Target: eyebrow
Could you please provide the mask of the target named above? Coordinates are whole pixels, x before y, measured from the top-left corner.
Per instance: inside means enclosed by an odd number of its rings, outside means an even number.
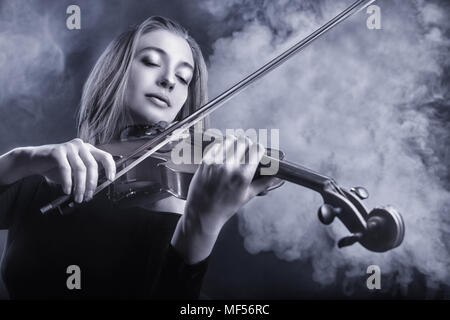
[[[138,54],[142,52],[143,51],[149,50],[153,50],[158,52],[166,56],[168,55],[167,52],[160,48],[151,46],[148,46],[143,48],[138,51]],[[181,63],[180,64],[189,68],[192,70],[194,70],[194,67],[189,63],[185,61],[181,61]]]

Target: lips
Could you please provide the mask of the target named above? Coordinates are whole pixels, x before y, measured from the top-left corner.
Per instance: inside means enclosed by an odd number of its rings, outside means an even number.
[[[155,104],[162,107],[170,107],[170,102],[168,98],[166,96],[158,94],[150,93],[149,94],[145,94],[146,98]]]

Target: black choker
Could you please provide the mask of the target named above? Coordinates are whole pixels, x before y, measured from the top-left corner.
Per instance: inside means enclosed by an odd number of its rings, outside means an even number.
[[[121,130],[120,136],[120,140],[122,141],[145,136],[150,136],[158,134],[162,132],[167,128],[168,124],[166,121],[160,121],[155,124],[150,124],[142,125],[144,124],[136,125],[130,125]]]

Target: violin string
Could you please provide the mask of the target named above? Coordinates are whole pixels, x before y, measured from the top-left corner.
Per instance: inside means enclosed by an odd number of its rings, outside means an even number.
[[[126,167],[118,172],[113,180],[106,180],[97,187],[92,196],[94,196],[116,181],[119,178],[171,141],[175,140],[191,127],[216,110],[233,97],[244,90],[251,84],[276,68],[296,54],[308,46],[318,38],[334,27],[347,19],[354,14],[362,10],[376,0],[357,0],[346,9],[315,31],[285,51],[233,86],[212,100],[184,119],[170,126],[166,130],[138,148],[129,155],[121,159],[116,165],[122,164],[134,157],[145,151],[145,153],[140,156]],[[59,206],[66,201],[70,200],[70,196],[65,195],[55,200],[40,209],[42,213]],[[68,206],[75,206],[74,202],[70,202]]]
[[[322,35],[357,12],[359,12],[374,2],[376,0],[358,0],[349,7],[314,32],[291,47],[230,88],[178,123],[169,127],[162,133],[137,149],[130,155],[120,160],[120,165],[144,151],[150,148],[152,148],[136,159],[136,165],[131,164],[122,170],[117,174],[115,179],[117,179],[140,163],[152,154],[160,149],[166,144],[184,133],[184,132],[221,106],[230,99],[246,88],[252,83],[277,67],[310,44]],[[107,180],[97,188],[100,189],[93,194],[98,193],[114,181]],[[169,138],[164,138],[172,134]],[[161,139],[165,139],[159,143],[158,143]],[[176,129],[180,132],[175,133]],[[156,143],[157,145],[152,147]]]

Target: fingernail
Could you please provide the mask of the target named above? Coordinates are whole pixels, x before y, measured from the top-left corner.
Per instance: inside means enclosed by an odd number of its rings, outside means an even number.
[[[77,203],[81,203],[82,201],[82,195],[76,195],[75,198],[75,202]]]
[[[93,197],[93,191],[89,191],[86,196],[85,199],[86,202],[91,200]]]
[[[115,177],[114,173],[109,173],[108,178],[108,180],[113,181],[114,179],[114,175]]]
[[[69,187],[65,187],[64,189],[64,193],[68,195],[70,195],[71,192],[71,188]]]

